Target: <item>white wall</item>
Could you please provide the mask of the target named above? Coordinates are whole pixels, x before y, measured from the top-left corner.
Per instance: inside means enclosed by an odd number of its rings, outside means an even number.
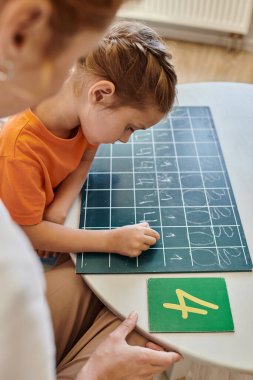
[[[165,37],[172,39],[204,43],[214,45],[230,47],[234,44],[234,46],[244,50],[253,51],[253,18],[252,16],[249,32],[245,37],[244,35],[242,42],[236,46],[236,42],[230,39],[227,34],[221,32],[209,31],[202,29],[184,27],[162,23],[148,22],[144,20],[143,21],[158,30],[159,33]]]

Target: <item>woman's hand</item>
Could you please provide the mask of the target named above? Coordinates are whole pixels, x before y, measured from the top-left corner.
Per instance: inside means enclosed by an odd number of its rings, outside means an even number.
[[[146,347],[132,346],[128,345],[126,341],[126,337],[135,328],[138,317],[136,312],[132,312],[96,349],[75,380],[152,380],[155,375],[160,373],[182,358],[177,352],[167,352],[161,347],[151,342],[147,342]]]

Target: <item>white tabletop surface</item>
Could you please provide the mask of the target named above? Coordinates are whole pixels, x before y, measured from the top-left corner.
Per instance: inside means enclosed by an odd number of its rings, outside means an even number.
[[[85,280],[93,290],[106,305],[117,314],[123,317],[128,315],[131,310],[135,310],[139,313],[138,328],[144,333],[150,335],[153,340],[165,346],[170,347],[191,358],[220,366],[245,372],[253,373],[253,274],[250,272],[238,273],[148,274],[112,275],[84,275]],[[178,105],[205,105],[210,106],[229,174],[251,256],[253,257],[253,85],[233,83],[197,83],[199,84],[178,85]],[[169,277],[224,277],[226,280],[234,322],[235,332],[231,333],[170,333],[148,334],[147,296],[146,279],[153,277]],[[77,201],[71,211],[67,221],[68,225],[77,226],[79,219],[79,209],[80,201]]]

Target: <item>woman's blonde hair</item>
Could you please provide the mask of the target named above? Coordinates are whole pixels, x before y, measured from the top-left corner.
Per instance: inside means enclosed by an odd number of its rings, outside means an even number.
[[[73,71],[75,86],[81,85],[80,80],[83,72],[96,76],[102,79],[111,81],[115,86],[115,92],[117,96],[117,101],[113,106],[127,105],[136,108],[144,108],[151,104],[157,106],[161,113],[167,113],[172,107],[176,94],[176,89],[177,77],[173,66],[171,63],[171,55],[159,36],[154,30],[147,26],[139,23],[122,21],[115,24],[110,28],[95,50],[83,58],[79,59]]]

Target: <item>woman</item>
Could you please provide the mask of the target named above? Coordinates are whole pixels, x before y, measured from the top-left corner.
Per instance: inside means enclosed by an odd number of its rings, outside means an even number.
[[[1,99],[1,107],[0,116],[8,115],[20,111],[28,106],[32,106],[43,99],[56,92],[62,83],[69,68],[79,55],[87,53],[96,42],[112,19],[123,0],[96,0],[92,1],[70,0],[11,0],[0,0],[0,93],[5,95]]]
[[[78,56],[90,50],[114,16],[122,1],[108,0],[0,0],[0,116],[7,116],[35,104],[57,91],[63,80],[68,69]],[[98,301],[79,276],[75,276],[72,263],[68,259],[46,275],[47,297],[52,319],[56,346],[57,379],[116,379],[151,379],[154,375],[180,359],[179,354],[164,352],[161,347],[146,341],[136,333],[130,334],[129,343],[136,345],[131,347],[125,340],[135,327],[137,316],[134,312],[122,323]],[[1,324],[0,339],[1,354],[0,361],[0,379],[40,380],[55,379],[54,347],[50,321],[46,302],[44,298],[43,275],[40,265],[29,243],[18,228],[10,219],[4,206],[0,201],[0,284],[2,291],[0,307],[0,320]]]

